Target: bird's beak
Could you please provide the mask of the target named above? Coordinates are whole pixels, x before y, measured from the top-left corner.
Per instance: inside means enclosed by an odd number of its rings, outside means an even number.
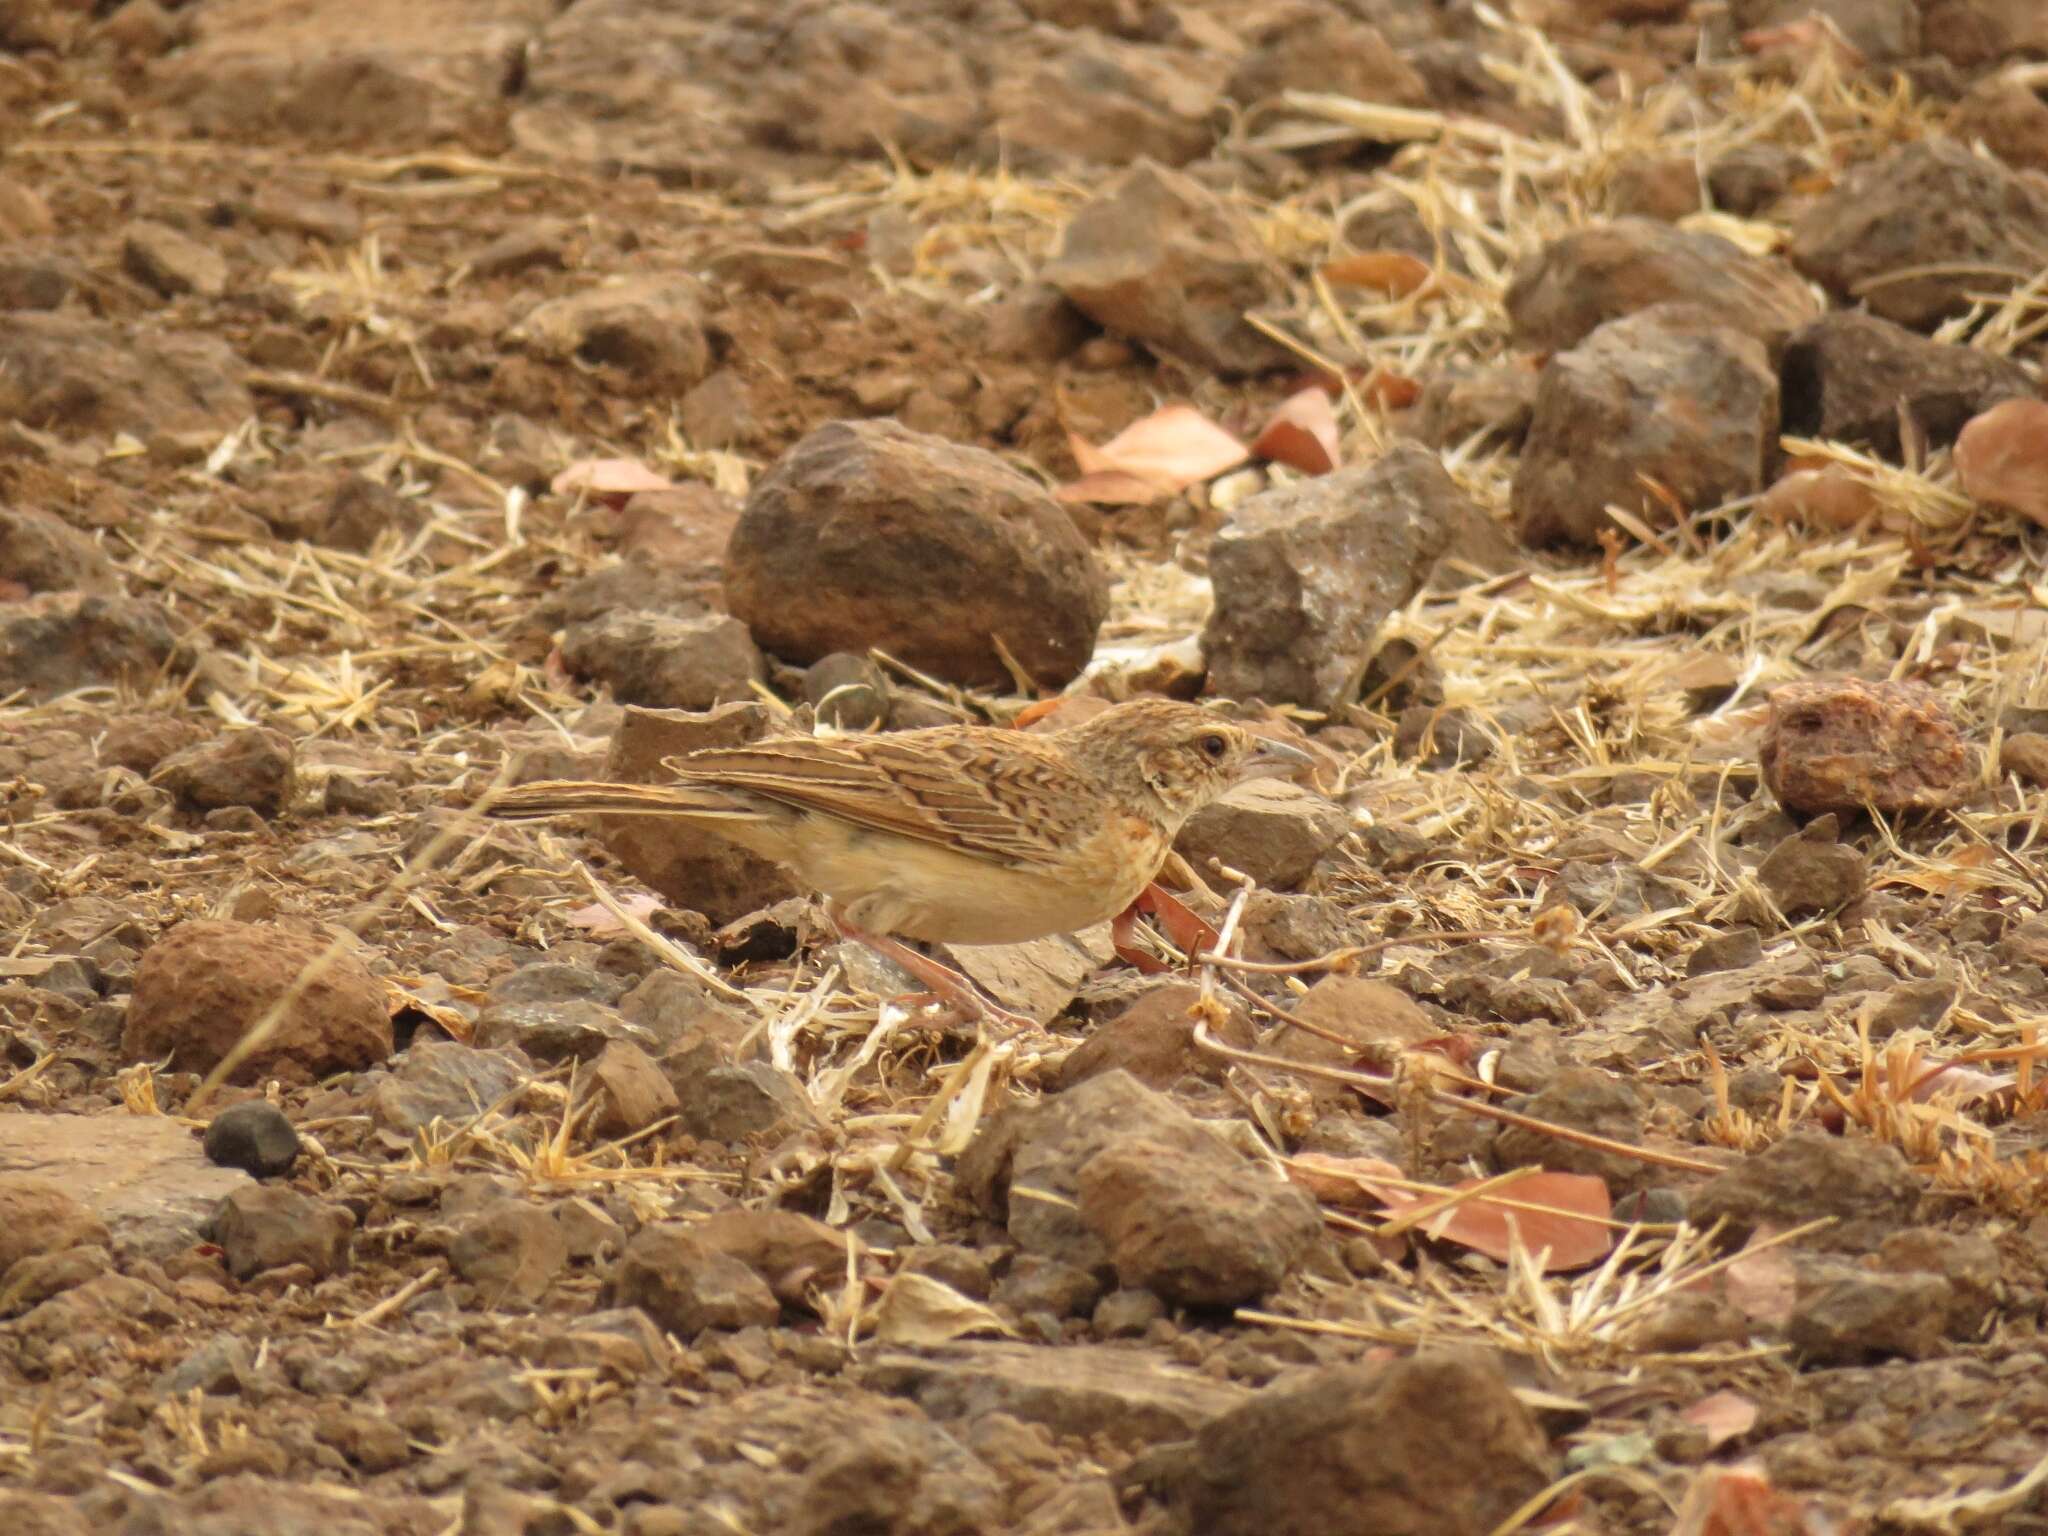
[[[1265,737],[1258,737],[1256,745],[1246,761],[1247,772],[1264,776],[1291,773],[1305,767],[1314,767],[1315,760],[1310,754],[1295,746]]]

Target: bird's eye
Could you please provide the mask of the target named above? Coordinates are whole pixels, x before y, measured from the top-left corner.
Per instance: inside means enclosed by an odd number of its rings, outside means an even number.
[[[1198,744],[1201,751],[1213,760],[1220,760],[1225,756],[1228,746],[1227,738],[1219,734],[1211,734],[1201,738]]]

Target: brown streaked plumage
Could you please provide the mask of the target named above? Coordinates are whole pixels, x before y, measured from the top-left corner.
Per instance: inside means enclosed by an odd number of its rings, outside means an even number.
[[[588,812],[685,817],[783,865],[828,898],[851,933],[970,944],[1015,942],[1082,928],[1122,913],[1154,877],[1186,819],[1231,785],[1257,759],[1307,759],[1193,705],[1149,697],[1118,705],[1061,732],[1040,734],[988,727],[951,726],[882,735],[775,739],[744,747],[707,749],[670,762],[677,782],[658,786],[567,781],[535,783],[510,790],[488,805],[490,815],[520,819]]]

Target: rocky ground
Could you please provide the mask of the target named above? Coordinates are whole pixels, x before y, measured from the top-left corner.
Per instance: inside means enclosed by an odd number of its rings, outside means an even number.
[[[2048,402],[2048,12],[2031,0],[901,1],[421,0],[16,0],[0,14],[0,1525],[17,1532],[904,1533],[1784,1533],[2048,1529],[2048,1092],[2033,1060],[2048,990]],[[1062,724],[1136,691],[1215,695],[1315,766],[1239,789],[1188,827],[1143,968],[1098,933],[949,956],[1045,1034],[1000,1044],[901,998],[907,982],[833,937],[781,870],[673,829],[491,824],[477,805],[507,781],[658,774],[664,756],[783,729]],[[1220,942],[1254,969],[1182,960]]]

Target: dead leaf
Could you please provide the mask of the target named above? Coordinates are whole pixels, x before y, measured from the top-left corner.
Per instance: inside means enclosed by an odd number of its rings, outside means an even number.
[[[1781,1248],[1775,1247],[1737,1257],[1722,1273],[1722,1291],[1730,1303],[1753,1321],[1772,1327],[1782,1327],[1788,1322],[1797,1292],[1797,1278],[1789,1256]],[[1768,1228],[1759,1228],[1750,1241],[1750,1248],[1772,1235]]]
[[[1303,1152],[1287,1160],[1286,1167],[1290,1179],[1319,1201],[1339,1205],[1361,1203],[1360,1196],[1365,1195],[1384,1205],[1376,1180],[1405,1178],[1398,1166],[1382,1159],[1345,1157]]]
[[[605,936],[625,931],[625,925],[619,917],[601,903],[592,903],[573,910],[565,916],[568,923],[594,936]],[[659,896],[642,893],[618,899],[618,906],[628,914],[644,921],[663,906]]]
[[[1413,406],[1420,397],[1423,385],[1417,380],[1380,368],[1375,370],[1361,387],[1360,394],[1367,402],[1383,410],[1402,410]]]
[[[883,1342],[916,1346],[940,1344],[974,1333],[1013,1334],[997,1313],[930,1276],[913,1272],[898,1274],[890,1280],[873,1315],[874,1336]]]
[[[1220,933],[1170,893],[1155,883],[1148,885],[1133,904],[1112,923],[1112,937],[1118,956],[1151,975],[1171,968],[1163,962],[1131,943],[1138,917],[1150,916],[1175,946],[1188,956],[1211,951],[1220,941]]]
[[[1169,405],[1129,426],[1099,448],[1070,431],[1069,443],[1082,476],[1057,490],[1059,500],[1117,504],[1135,504],[1158,499],[1236,467],[1249,459],[1249,451],[1233,436],[1189,405]]]
[[[1605,1224],[1612,1213],[1611,1195],[1604,1180],[1596,1176],[1541,1171],[1519,1180],[1502,1196],[1468,1199],[1422,1224],[1420,1231],[1436,1240],[1453,1242],[1499,1260],[1507,1260],[1516,1241],[1529,1254],[1546,1253],[1544,1272],[1577,1269],[1599,1261],[1613,1248],[1613,1229]],[[1468,1189],[1483,1181],[1468,1179],[1454,1188]],[[1546,1210],[1529,1210],[1527,1206],[1544,1206]]]
[[[1979,504],[2003,506],[2019,511],[2037,523],[2048,526],[2048,402],[2015,398],[2000,402],[1971,419],[1962,429],[1953,448],[1953,463],[1963,491]]]
[[[634,493],[674,489],[674,483],[635,460],[627,458],[574,460],[551,480],[551,491],[563,496],[580,492],[620,508]]]
[[[1530,1254],[1546,1251],[1545,1273],[1580,1268],[1604,1258],[1613,1245],[1611,1194],[1604,1180],[1594,1176],[1539,1171],[1522,1177],[1497,1195],[1470,1197],[1422,1221],[1416,1230],[1433,1240],[1453,1243],[1504,1261],[1517,1241]],[[1393,1216],[1442,1199],[1442,1193],[1468,1191],[1490,1180],[1466,1180],[1440,1193],[1427,1193],[1385,1182],[1401,1178],[1399,1170],[1381,1160],[1304,1154],[1288,1160],[1289,1175],[1317,1198],[1333,1204],[1357,1204],[1362,1191]]]
[[[1250,450],[1255,456],[1282,463],[1310,475],[1323,475],[1337,467],[1340,455],[1339,429],[1329,395],[1319,387],[1308,387],[1288,397],[1275,410],[1260,431]]]
[[[1806,1502],[1776,1490],[1759,1465],[1745,1464],[1733,1467],[1704,1469],[1695,1480],[1679,1510],[1670,1536],[1823,1536],[1830,1527],[1814,1524]]]
[[[1706,1431],[1710,1450],[1747,1433],[1755,1424],[1759,1411],[1756,1403],[1742,1394],[1731,1391],[1720,1391],[1700,1399],[1682,1412],[1680,1416],[1683,1421]]]
[[[1832,51],[1841,67],[1849,70],[1860,69],[1865,63],[1864,55],[1826,18],[1810,14],[1803,20],[1776,27],[1750,29],[1739,35],[1738,42],[1744,50],[1753,54],[1781,53],[1808,59],[1824,50]]]
[[[1402,298],[1421,289],[1434,275],[1431,265],[1411,253],[1386,248],[1352,253],[1327,263],[1320,270],[1322,278],[1331,285],[1371,289]]]

